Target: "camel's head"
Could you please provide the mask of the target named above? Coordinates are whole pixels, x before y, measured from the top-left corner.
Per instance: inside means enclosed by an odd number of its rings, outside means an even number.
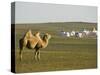
[[[48,41],[51,37],[51,35],[47,33],[44,35],[44,39],[48,39]]]

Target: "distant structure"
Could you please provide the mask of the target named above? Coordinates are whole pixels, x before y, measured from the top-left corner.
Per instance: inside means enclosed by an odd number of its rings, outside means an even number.
[[[73,36],[75,36],[76,31],[75,33],[75,31],[71,31],[70,35]]]
[[[77,37],[81,38],[90,37],[94,37],[94,39],[97,35],[97,31],[96,28],[92,28],[94,29],[92,31],[84,29],[83,29],[80,31],[76,31],[72,30],[71,32],[66,31],[68,32],[62,31],[60,32],[61,36],[66,37]]]
[[[97,36],[97,32],[96,28],[93,28],[93,31],[91,32],[96,33]]]

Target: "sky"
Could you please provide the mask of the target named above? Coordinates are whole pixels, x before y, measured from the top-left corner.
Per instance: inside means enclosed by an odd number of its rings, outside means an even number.
[[[74,5],[58,4],[50,4],[42,3],[26,2],[16,2],[15,5],[15,23],[39,23],[54,22],[97,22],[97,7],[95,6],[84,6]]]

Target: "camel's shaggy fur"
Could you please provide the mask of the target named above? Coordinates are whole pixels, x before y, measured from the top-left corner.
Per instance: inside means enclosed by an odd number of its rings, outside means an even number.
[[[19,41],[20,53],[19,51],[20,56],[20,60],[22,60],[22,51],[24,48],[25,47],[29,48],[30,49],[35,49],[35,59],[38,60],[40,59],[40,53],[39,49],[42,48],[43,48],[47,47],[48,43],[48,39],[49,40],[51,36],[47,33],[44,35],[42,39],[41,40],[40,33],[41,32],[38,32],[33,35],[30,29],[28,32],[27,31],[23,38],[22,37]]]

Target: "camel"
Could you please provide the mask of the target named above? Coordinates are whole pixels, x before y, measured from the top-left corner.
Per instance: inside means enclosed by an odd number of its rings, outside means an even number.
[[[22,37],[19,41],[20,53],[19,51],[20,59],[21,61],[22,59],[22,50],[26,47],[29,49],[35,49],[35,57],[34,55],[35,59],[35,60],[39,60],[40,58],[40,50],[38,49],[47,47],[49,39],[50,39],[51,35],[50,36],[47,32],[43,37],[42,39],[40,36],[40,32],[38,32],[33,35],[30,29],[27,33],[26,31],[26,35],[25,33],[24,37]]]
[[[51,37],[51,35],[47,33],[43,36],[42,40],[39,36],[38,38],[39,40],[36,46],[35,47],[35,59],[36,59],[40,60],[40,50],[38,49],[45,48],[46,48],[48,44],[49,40]]]

